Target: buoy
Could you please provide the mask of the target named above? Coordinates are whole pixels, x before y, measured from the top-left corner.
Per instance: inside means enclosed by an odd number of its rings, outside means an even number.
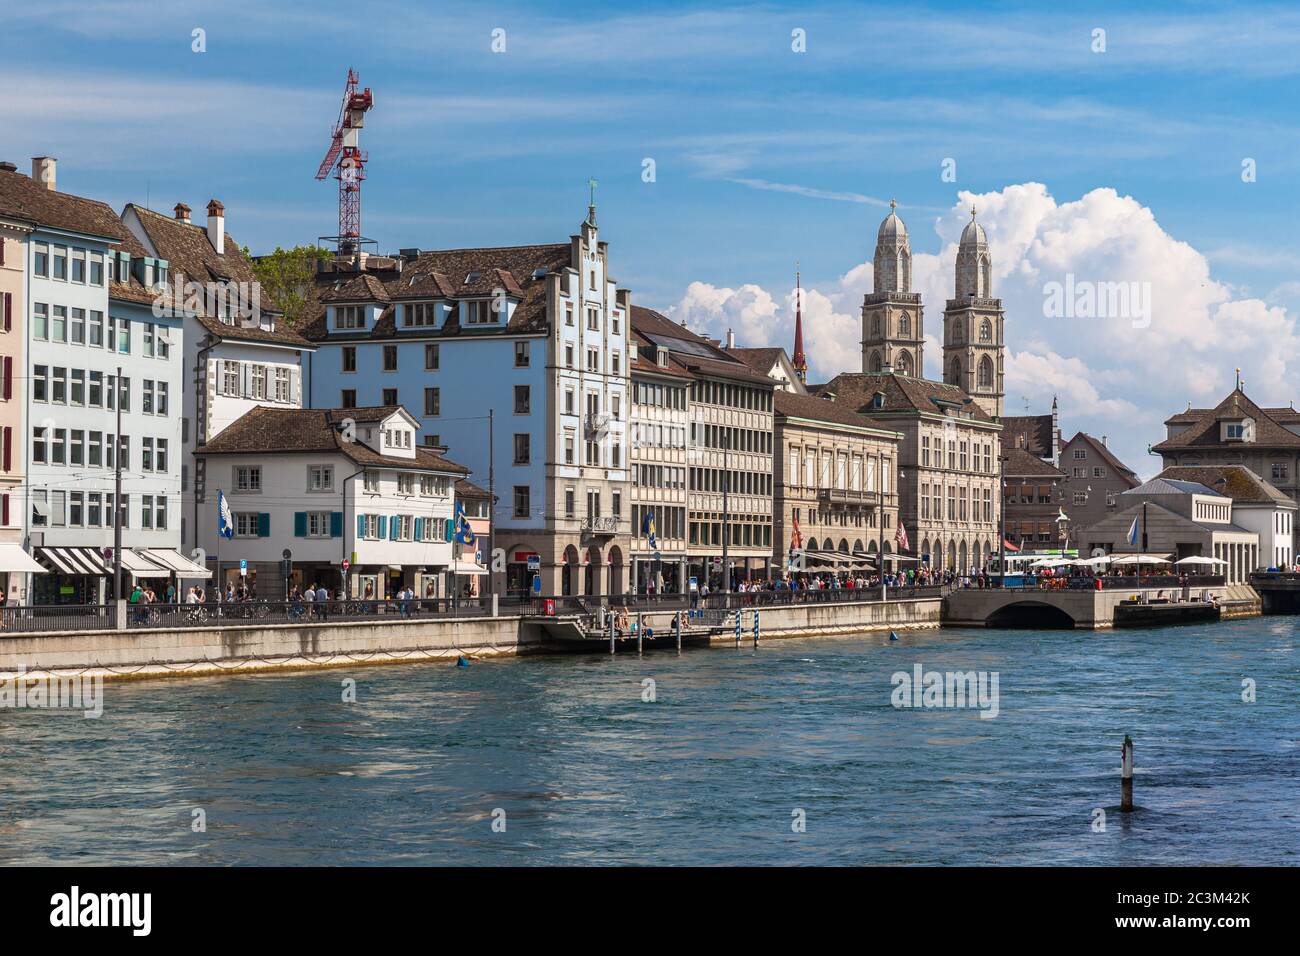
[[[462,655],[458,657],[457,664],[458,667],[470,667],[470,661],[464,656]]]
[[[889,636],[889,641],[898,641],[899,639],[898,635],[892,629]]]

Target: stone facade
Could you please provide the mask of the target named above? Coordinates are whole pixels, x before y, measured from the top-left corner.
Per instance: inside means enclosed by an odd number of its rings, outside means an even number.
[[[944,314],[944,381],[962,388],[993,418],[1002,416],[1005,389],[1003,376],[1004,336],[1004,315],[1001,300],[993,297],[991,257],[986,236],[972,209],[972,219],[962,234],[955,266],[955,297],[947,302]]]
[[[905,376],[923,376],[924,321],[920,294],[911,291],[911,258],[910,243],[905,225],[894,210],[895,205],[891,200],[891,213],[880,225],[874,257],[873,292],[865,295],[862,310],[862,371],[877,373],[889,368]]]

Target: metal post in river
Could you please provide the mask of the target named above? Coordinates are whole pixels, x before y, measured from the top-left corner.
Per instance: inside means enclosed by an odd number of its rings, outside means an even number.
[[[637,630],[637,648],[639,656],[642,652],[643,648],[644,624],[644,617],[642,613],[638,611]]]
[[[679,610],[674,613],[674,628],[676,639],[677,650],[680,655],[682,648],[682,612]]]
[[[609,644],[610,655],[615,654],[615,615],[611,614],[608,618]]]
[[[1121,799],[1120,812],[1129,812],[1133,811],[1133,781],[1134,759],[1133,743],[1129,735],[1125,735],[1122,750],[1121,781]]]

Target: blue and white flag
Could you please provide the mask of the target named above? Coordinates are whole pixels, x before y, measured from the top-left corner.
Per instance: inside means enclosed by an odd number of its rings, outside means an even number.
[[[1132,522],[1127,534],[1127,540],[1130,545],[1137,545],[1139,538],[1138,527],[1139,529],[1139,522],[1137,517],[1135,517]]]
[[[642,533],[647,537],[650,549],[657,548],[657,543],[654,513],[651,509],[646,514],[643,520]]]
[[[219,536],[229,539],[233,538],[235,531],[232,513],[228,501],[221,490],[218,490],[218,505],[217,528]]]

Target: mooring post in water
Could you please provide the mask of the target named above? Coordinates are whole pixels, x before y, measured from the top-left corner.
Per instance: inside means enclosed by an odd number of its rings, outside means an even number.
[[[734,633],[736,647],[739,648],[741,641],[741,635],[742,623],[741,612],[738,608],[735,612]]]
[[[1126,734],[1122,749],[1121,782],[1122,791],[1120,808],[1121,812],[1131,812],[1133,808],[1133,781],[1134,759],[1133,743],[1130,737]]]
[[[637,648],[639,656],[642,652],[643,646],[644,622],[644,618],[642,613],[638,611],[637,632]]]
[[[756,607],[753,611],[753,647],[757,649],[759,642],[760,625],[759,618],[759,612]]]
[[[611,655],[615,654],[615,621],[616,615],[611,614],[608,619],[609,643],[609,648]]]
[[[680,653],[682,649],[682,613],[680,610],[674,613],[674,628],[676,640],[677,650]]]

